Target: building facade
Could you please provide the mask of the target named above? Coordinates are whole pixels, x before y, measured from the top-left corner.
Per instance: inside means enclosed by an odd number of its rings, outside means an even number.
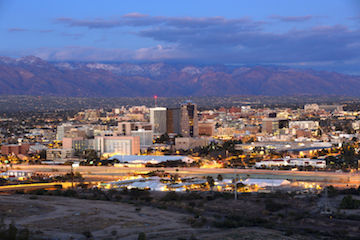
[[[166,128],[166,110],[168,109],[161,107],[158,107],[154,108],[150,108],[150,123],[151,123],[153,127],[153,131],[155,135],[160,135],[166,133],[167,129]]]
[[[169,133],[180,134],[181,132],[180,120],[181,118],[181,108],[168,108],[166,114],[166,124],[167,122],[166,132]]]
[[[181,119],[180,123],[181,129],[181,134],[185,137],[198,137],[198,120],[197,105],[191,101],[190,102],[189,100],[184,103],[181,104]]]

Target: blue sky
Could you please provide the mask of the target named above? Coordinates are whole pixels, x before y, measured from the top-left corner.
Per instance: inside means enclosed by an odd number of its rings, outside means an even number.
[[[279,1],[273,0],[234,1],[170,0],[122,1],[80,1],[0,0],[0,55],[16,58],[29,55],[33,55],[48,61],[151,62],[176,62],[200,64],[213,64],[217,63],[240,66],[247,65],[279,65],[342,72],[348,74],[360,75],[359,65],[360,61],[360,0]]]

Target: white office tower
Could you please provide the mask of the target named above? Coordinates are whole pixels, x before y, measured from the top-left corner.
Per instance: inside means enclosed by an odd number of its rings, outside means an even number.
[[[153,131],[155,135],[160,135],[166,133],[166,113],[167,109],[162,107],[158,107],[154,108],[150,108],[150,123],[151,123],[153,127]]]

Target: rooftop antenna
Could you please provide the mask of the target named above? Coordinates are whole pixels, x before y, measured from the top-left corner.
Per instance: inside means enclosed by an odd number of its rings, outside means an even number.
[[[157,106],[157,95],[154,95],[155,105],[156,108]]]

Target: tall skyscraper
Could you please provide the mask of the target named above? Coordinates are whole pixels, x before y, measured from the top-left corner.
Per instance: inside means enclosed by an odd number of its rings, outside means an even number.
[[[181,108],[167,108],[167,112],[166,116],[167,120],[167,133],[169,133],[180,134],[181,132],[180,122],[181,116]]]
[[[197,105],[188,99],[186,102],[181,104],[181,119],[180,123],[181,129],[181,134],[185,137],[198,137],[198,122]]]
[[[150,108],[150,122],[153,126],[153,131],[155,135],[160,135],[166,133],[166,110],[168,109],[161,107],[157,107],[155,108]]]

